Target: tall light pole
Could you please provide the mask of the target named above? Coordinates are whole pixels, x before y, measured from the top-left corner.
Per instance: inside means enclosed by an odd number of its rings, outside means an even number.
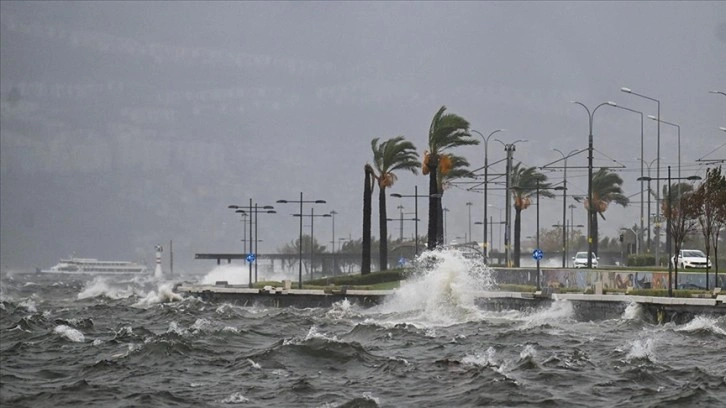
[[[314,241],[314,217],[324,217],[329,218],[333,215],[329,213],[323,214],[314,214],[314,207],[311,207],[310,215],[298,214],[293,214],[294,217],[299,217],[302,219],[303,216],[310,217],[311,221],[310,248],[310,279],[313,280],[314,268],[314,248],[315,250]]]
[[[337,272],[335,244],[335,215],[338,214],[336,210],[332,210],[331,209],[330,214],[332,218],[332,239],[331,243],[332,247],[333,262],[332,263],[332,275],[334,276]]]
[[[253,288],[252,269],[253,262],[255,265],[255,283],[257,280],[257,264],[256,259],[257,255],[257,216],[258,212],[271,213],[276,213],[272,206],[267,205],[259,208],[257,202],[253,206],[251,197],[250,199],[248,207],[237,205],[229,205],[228,208],[235,209],[235,213],[245,214],[249,216],[250,220],[249,225],[250,228],[249,233],[249,251],[246,261],[247,259],[249,270],[249,276],[248,287]],[[254,214],[254,221],[255,229],[253,235],[253,222],[252,217]]]
[[[640,129],[640,147],[641,151],[640,156],[642,159],[644,156],[644,116],[643,112],[626,107],[615,104],[614,107],[631,112],[635,113],[640,115],[640,120],[641,124]],[[641,181],[640,192],[641,199],[640,200],[640,230],[642,234],[644,227],[644,214],[643,185],[643,181]],[[643,162],[641,162],[640,169],[640,176],[644,178],[644,169]]]
[[[471,230],[471,208],[473,204],[472,202],[468,202],[465,204],[468,208],[468,241],[466,242],[473,242]]]
[[[302,228],[303,226],[302,217],[300,217],[299,228],[299,277],[298,288],[302,290]],[[303,192],[300,192],[300,200],[277,200],[277,203],[299,203],[300,210],[299,214],[303,214],[303,203],[321,204],[325,204],[327,202],[324,200],[317,200],[303,201]]]
[[[552,149],[561,155],[564,162],[564,166],[563,189],[562,187],[563,195],[563,208],[562,212],[563,216],[563,223],[562,227],[563,243],[562,250],[563,248],[562,261],[562,268],[566,268],[567,245],[566,232],[566,212],[567,204],[566,206],[567,198],[567,159],[572,156],[581,152],[577,150],[572,150],[567,155],[558,149]]]
[[[677,128],[678,155],[678,176],[680,179],[681,175],[681,154],[680,131],[680,126],[677,124],[673,123],[660,119],[657,118],[651,115],[648,115],[648,118],[652,120],[658,121],[659,123],[663,123]]]
[[[442,210],[443,215],[444,219],[443,225],[444,231],[443,230],[444,240],[444,245],[447,241],[447,214],[450,210],[448,208],[444,207]]]
[[[672,272],[673,265],[670,259],[673,256],[671,244],[672,244],[671,233],[672,204],[671,201],[671,184],[672,180],[688,180],[693,181],[702,179],[700,176],[691,176],[684,178],[679,177],[675,178],[671,178],[671,166],[668,166],[668,177],[663,180],[667,180],[667,194],[668,206],[670,214],[666,217],[667,249],[668,255],[667,253],[668,271],[669,271],[668,278],[668,291],[669,297],[673,296],[672,289],[673,291]],[[652,177],[647,177],[646,181],[652,180]],[[677,276],[675,284],[677,285]]]
[[[660,150],[660,102],[658,99],[635,92],[626,87],[622,87],[620,91],[630,94],[652,101],[656,102],[657,106],[657,131],[656,154],[656,208],[660,208],[660,159],[661,155]],[[658,264],[658,249],[660,241],[659,239],[660,233],[660,228],[659,228],[655,235],[655,240],[656,264]],[[644,156],[641,153],[641,158]]]
[[[419,221],[418,212],[418,207],[417,203],[418,201],[418,197],[441,197],[441,194],[438,193],[430,195],[419,195],[417,185],[415,185],[414,191],[414,195],[404,195],[396,193],[389,194],[393,197],[399,198],[408,197],[413,197],[415,204],[415,238],[415,254],[417,257],[419,248],[418,241],[419,236],[418,233],[418,219]]]
[[[513,155],[516,149],[516,143],[521,142],[527,142],[527,140],[517,140],[514,142],[507,144],[498,139],[494,139],[503,145],[506,153],[506,170],[505,203],[505,235],[504,233],[505,258],[506,266],[511,267],[512,266],[510,250],[511,234],[511,198],[510,189],[512,166]]]
[[[593,168],[593,125],[594,115],[598,108],[607,105],[613,106],[617,104],[610,102],[604,102],[596,106],[591,112],[585,104],[577,101],[571,101],[572,103],[580,105],[587,111],[589,122],[588,153],[588,206],[587,211],[588,250],[588,259],[587,268],[591,270],[592,266],[593,240],[592,233],[592,217],[591,208],[593,204],[592,188]]]
[[[651,241],[651,226],[650,222],[651,218],[651,188],[650,184],[651,178],[651,165],[658,159],[653,159],[650,163],[646,164],[648,170],[647,181],[647,212],[648,216],[647,225],[647,244],[648,252],[650,252],[652,244]],[[641,165],[646,163],[641,157]],[[656,251],[656,261],[657,259],[657,249]],[[640,177],[645,177],[644,175]]]
[[[488,185],[489,181],[488,176],[488,144],[489,140],[493,135],[497,133],[506,131],[506,129],[497,129],[493,131],[486,137],[482,136],[484,135],[478,131],[471,129],[471,131],[477,133],[484,141],[485,152],[484,171],[484,214],[483,212],[484,220],[483,240],[484,250],[484,256],[486,260],[488,256],[488,243],[486,238],[487,236],[487,225],[486,221],[488,217]]]

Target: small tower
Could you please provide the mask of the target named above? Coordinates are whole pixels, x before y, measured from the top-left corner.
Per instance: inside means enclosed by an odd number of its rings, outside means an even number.
[[[161,279],[163,275],[161,264],[161,253],[163,252],[163,248],[162,245],[157,244],[156,246],[155,244],[156,256],[156,260],[155,258],[156,263],[154,275],[154,278],[159,279]]]

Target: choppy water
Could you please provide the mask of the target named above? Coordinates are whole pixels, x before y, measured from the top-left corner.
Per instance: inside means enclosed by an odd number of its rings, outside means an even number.
[[[724,406],[726,399],[726,320],[703,316],[683,325],[652,325],[641,321],[637,307],[631,307],[618,319],[593,322],[575,322],[569,302],[557,302],[550,308],[529,313],[481,311],[474,306],[472,291],[489,285],[486,269],[472,266],[455,253],[443,253],[436,267],[404,286],[384,305],[364,310],[343,302],[330,309],[280,309],[209,303],[193,298],[182,298],[171,292],[172,283],[147,280],[114,281],[103,279],[83,280],[31,275],[3,275],[0,288],[0,403],[5,407],[101,406],[106,407],[155,406],[346,407],[458,406],[645,407]]]

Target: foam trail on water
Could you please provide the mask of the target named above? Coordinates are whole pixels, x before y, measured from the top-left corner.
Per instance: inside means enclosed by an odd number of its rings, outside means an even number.
[[[426,252],[419,257],[418,264],[431,265],[428,269],[418,271],[418,274],[402,282],[400,286],[384,304],[372,309],[373,312],[390,314],[389,319],[399,320],[403,318],[403,322],[425,327],[438,326],[446,326],[474,320],[480,320],[483,316],[474,302],[478,294],[492,286],[491,271],[479,260],[468,259],[458,250],[451,249]]]

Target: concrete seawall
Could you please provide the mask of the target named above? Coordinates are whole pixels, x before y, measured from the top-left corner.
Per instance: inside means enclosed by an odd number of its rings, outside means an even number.
[[[654,323],[676,322],[681,323],[689,321],[698,315],[726,316],[726,296],[722,295],[712,298],[674,298],[622,295],[556,294],[537,295],[529,293],[489,291],[480,294],[475,301],[476,305],[482,309],[495,311],[510,310],[528,311],[551,307],[554,302],[563,301],[571,302],[577,320],[583,321],[619,318],[629,305],[636,304],[640,309],[644,320]],[[175,285],[174,290],[178,293],[200,297],[205,300],[227,302],[245,306],[259,305],[269,307],[296,307],[300,308],[329,307],[344,300],[363,307],[370,307],[383,303],[387,297],[393,294],[393,290],[309,290],[274,288],[254,289],[232,285],[201,285],[183,283]]]

